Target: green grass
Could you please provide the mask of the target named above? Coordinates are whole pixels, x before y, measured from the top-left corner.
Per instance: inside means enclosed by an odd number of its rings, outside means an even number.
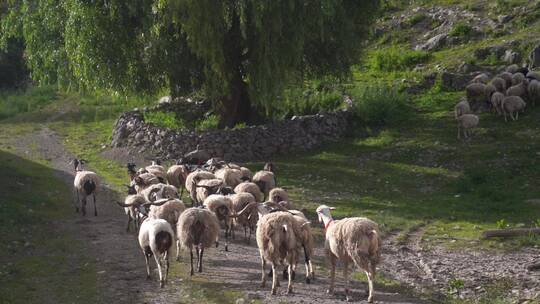
[[[145,122],[151,124],[155,125],[159,127],[177,130],[181,130],[186,129],[186,123],[181,119],[176,117],[176,115],[174,112],[154,111],[144,112],[144,118]]]
[[[430,58],[430,54],[424,51],[414,51],[407,48],[408,47],[392,46],[376,50],[369,54],[367,61],[367,64],[371,70],[384,72],[405,70],[413,68],[415,65],[427,62]]]
[[[32,125],[14,125],[2,123],[4,137],[0,138],[0,166],[3,170],[0,181],[4,188],[0,193],[0,242],[4,245],[0,246],[0,303],[96,303],[99,297],[96,284],[97,278],[94,261],[88,254],[82,243],[74,239],[73,235],[57,235],[53,223],[71,216],[73,211],[71,199],[71,191],[57,175],[58,173],[48,167],[46,161],[22,158],[12,153],[14,149],[10,143],[15,137],[35,129]]]

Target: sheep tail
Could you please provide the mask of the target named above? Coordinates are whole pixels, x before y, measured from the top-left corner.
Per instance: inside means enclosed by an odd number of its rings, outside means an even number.
[[[372,255],[379,251],[379,241],[380,239],[377,231],[375,230],[371,230],[368,234],[368,236],[370,240],[370,248],[369,252],[371,256]]]

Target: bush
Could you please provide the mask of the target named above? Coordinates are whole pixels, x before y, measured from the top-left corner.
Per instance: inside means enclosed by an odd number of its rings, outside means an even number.
[[[319,80],[311,81],[307,86],[290,88],[285,91],[281,101],[272,114],[273,118],[289,118],[295,115],[311,115],[323,112],[331,112],[343,107],[343,90],[340,85],[335,84],[339,81],[335,80]]]
[[[411,68],[418,64],[424,63],[430,59],[430,54],[424,51],[415,51],[402,48],[395,46],[377,50],[369,57],[368,62],[370,69],[377,71],[393,71],[406,70]]]
[[[3,119],[14,116],[18,114],[34,111],[41,109],[55,101],[57,98],[57,91],[55,87],[51,86],[44,86],[42,87],[34,87],[22,93],[15,93],[11,92],[0,94],[0,119]]]
[[[175,113],[173,112],[155,111],[157,112],[144,112],[144,118],[145,122],[153,124],[159,127],[179,130],[186,129],[186,123],[181,119],[177,118]]]
[[[201,131],[212,130],[218,129],[219,119],[220,118],[216,115],[209,115],[208,117],[204,119],[197,122],[195,128],[197,131]]]
[[[466,39],[470,38],[473,32],[473,30],[471,26],[465,23],[460,22],[455,25],[449,33],[449,36],[454,37],[463,38],[461,39]]]
[[[386,85],[378,85],[367,87],[357,87],[351,92],[354,100],[353,109],[356,116],[363,122],[370,125],[382,125],[399,123],[409,119],[413,113],[412,109],[406,102],[410,99],[406,93],[401,93],[393,87]]]
[[[427,19],[429,17],[425,14],[421,13],[414,15],[409,19],[409,23],[412,27],[413,26]]]

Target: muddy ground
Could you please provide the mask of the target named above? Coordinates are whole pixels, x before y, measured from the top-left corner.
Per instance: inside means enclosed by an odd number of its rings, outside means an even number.
[[[464,285],[459,295],[473,298],[486,292],[486,286],[504,279],[511,283],[513,297],[524,301],[538,296],[540,292],[540,275],[526,271],[525,266],[540,257],[540,249],[530,248],[510,253],[480,252],[465,249],[452,252],[442,247],[424,248],[421,242],[423,231],[421,227],[409,235],[405,243],[396,241],[397,232],[387,234],[384,243],[383,260],[378,270],[387,277],[393,278],[420,293],[429,293],[436,298],[443,299],[440,294],[448,294],[448,282],[455,278],[463,279]],[[85,243],[96,260],[100,298],[103,303],[182,303],[191,302],[190,295],[183,287],[186,279],[173,275],[164,289],[158,289],[157,272],[150,281],[145,280],[144,260],[134,234],[125,232],[126,219],[123,209],[111,203],[114,199],[122,199],[121,195],[111,190],[105,184],[98,196],[98,217],[76,214],[70,219],[56,224],[55,230],[59,233],[70,233]],[[259,287],[260,273],[260,262],[254,239],[249,246],[239,237],[242,233],[238,231],[236,240],[229,247],[231,251],[225,252],[223,246],[206,251],[204,273],[195,276],[203,276],[207,280],[206,288],[239,290],[245,294],[245,303],[257,298],[266,303],[338,303],[345,300],[342,280],[338,271],[337,294],[332,296],[325,294],[328,283],[327,272],[319,266],[324,264],[321,242],[317,244],[316,259],[316,279],[311,285],[303,282],[304,269],[300,266],[294,286],[294,295],[285,295],[284,281],[277,296],[269,296],[271,280],[264,289]],[[64,147],[59,136],[44,126],[41,130],[14,140],[19,152],[24,154],[35,153],[34,157],[49,160],[52,166],[61,172],[59,177],[71,186],[73,179],[73,169],[69,162],[73,157]],[[376,303],[421,303],[426,302],[404,290],[376,285]],[[362,282],[353,281],[352,286],[355,302],[365,302],[367,285]],[[135,158],[124,150],[108,151],[105,156],[121,160]],[[183,252],[181,264],[186,265],[188,255]]]

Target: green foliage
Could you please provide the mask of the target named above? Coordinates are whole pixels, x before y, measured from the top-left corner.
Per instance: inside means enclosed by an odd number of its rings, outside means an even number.
[[[414,15],[408,21],[411,26],[415,26],[416,24],[420,23],[428,18],[429,17],[425,14],[423,13],[419,13]]]
[[[456,278],[453,278],[448,281],[448,291],[451,293],[455,293],[459,294],[460,291],[464,288],[465,284],[464,280]]]
[[[494,66],[499,66],[504,64],[504,61],[494,53],[490,53],[483,62],[485,65]]]
[[[57,94],[56,88],[49,86],[45,86],[41,87],[34,87],[29,89],[23,93],[19,94],[13,94],[13,92],[6,92],[0,93],[0,119],[4,119],[19,114],[38,110],[46,106],[54,101]]]
[[[412,108],[408,104],[409,96],[405,93],[401,93],[394,87],[383,85],[376,85],[365,87],[359,87],[352,89],[352,95],[354,100],[353,107],[355,114],[360,121],[370,125],[383,125],[400,123],[409,119],[413,114]]]
[[[496,227],[499,229],[504,229],[509,228],[509,225],[505,219],[501,219],[496,222]]]
[[[469,39],[473,33],[473,29],[469,24],[461,22],[458,22],[451,30],[450,29],[449,36],[454,37],[458,37],[464,39]]]
[[[0,49],[0,89],[12,89],[19,88],[24,86],[24,81],[29,78],[28,72],[25,65],[23,57],[24,46],[20,40],[12,39],[8,39],[5,52]]]
[[[418,64],[426,62],[430,59],[430,54],[424,51],[415,51],[396,46],[391,46],[391,47],[380,49],[373,52],[368,59],[368,66],[375,71],[395,71],[406,70],[411,68]]]
[[[159,127],[178,130],[182,130],[186,128],[186,124],[183,120],[178,118],[174,112],[162,111],[149,111],[144,113],[144,118],[145,122],[153,124]]]
[[[203,131],[214,130],[218,128],[219,122],[219,117],[216,115],[210,115],[204,119],[201,120],[196,123],[196,130],[199,131]]]
[[[331,79],[312,81],[303,86],[290,88],[285,91],[283,95],[282,100],[273,114],[274,118],[280,119],[283,118],[289,118],[295,115],[311,115],[319,113],[335,111],[343,106],[343,89],[335,84]]]

